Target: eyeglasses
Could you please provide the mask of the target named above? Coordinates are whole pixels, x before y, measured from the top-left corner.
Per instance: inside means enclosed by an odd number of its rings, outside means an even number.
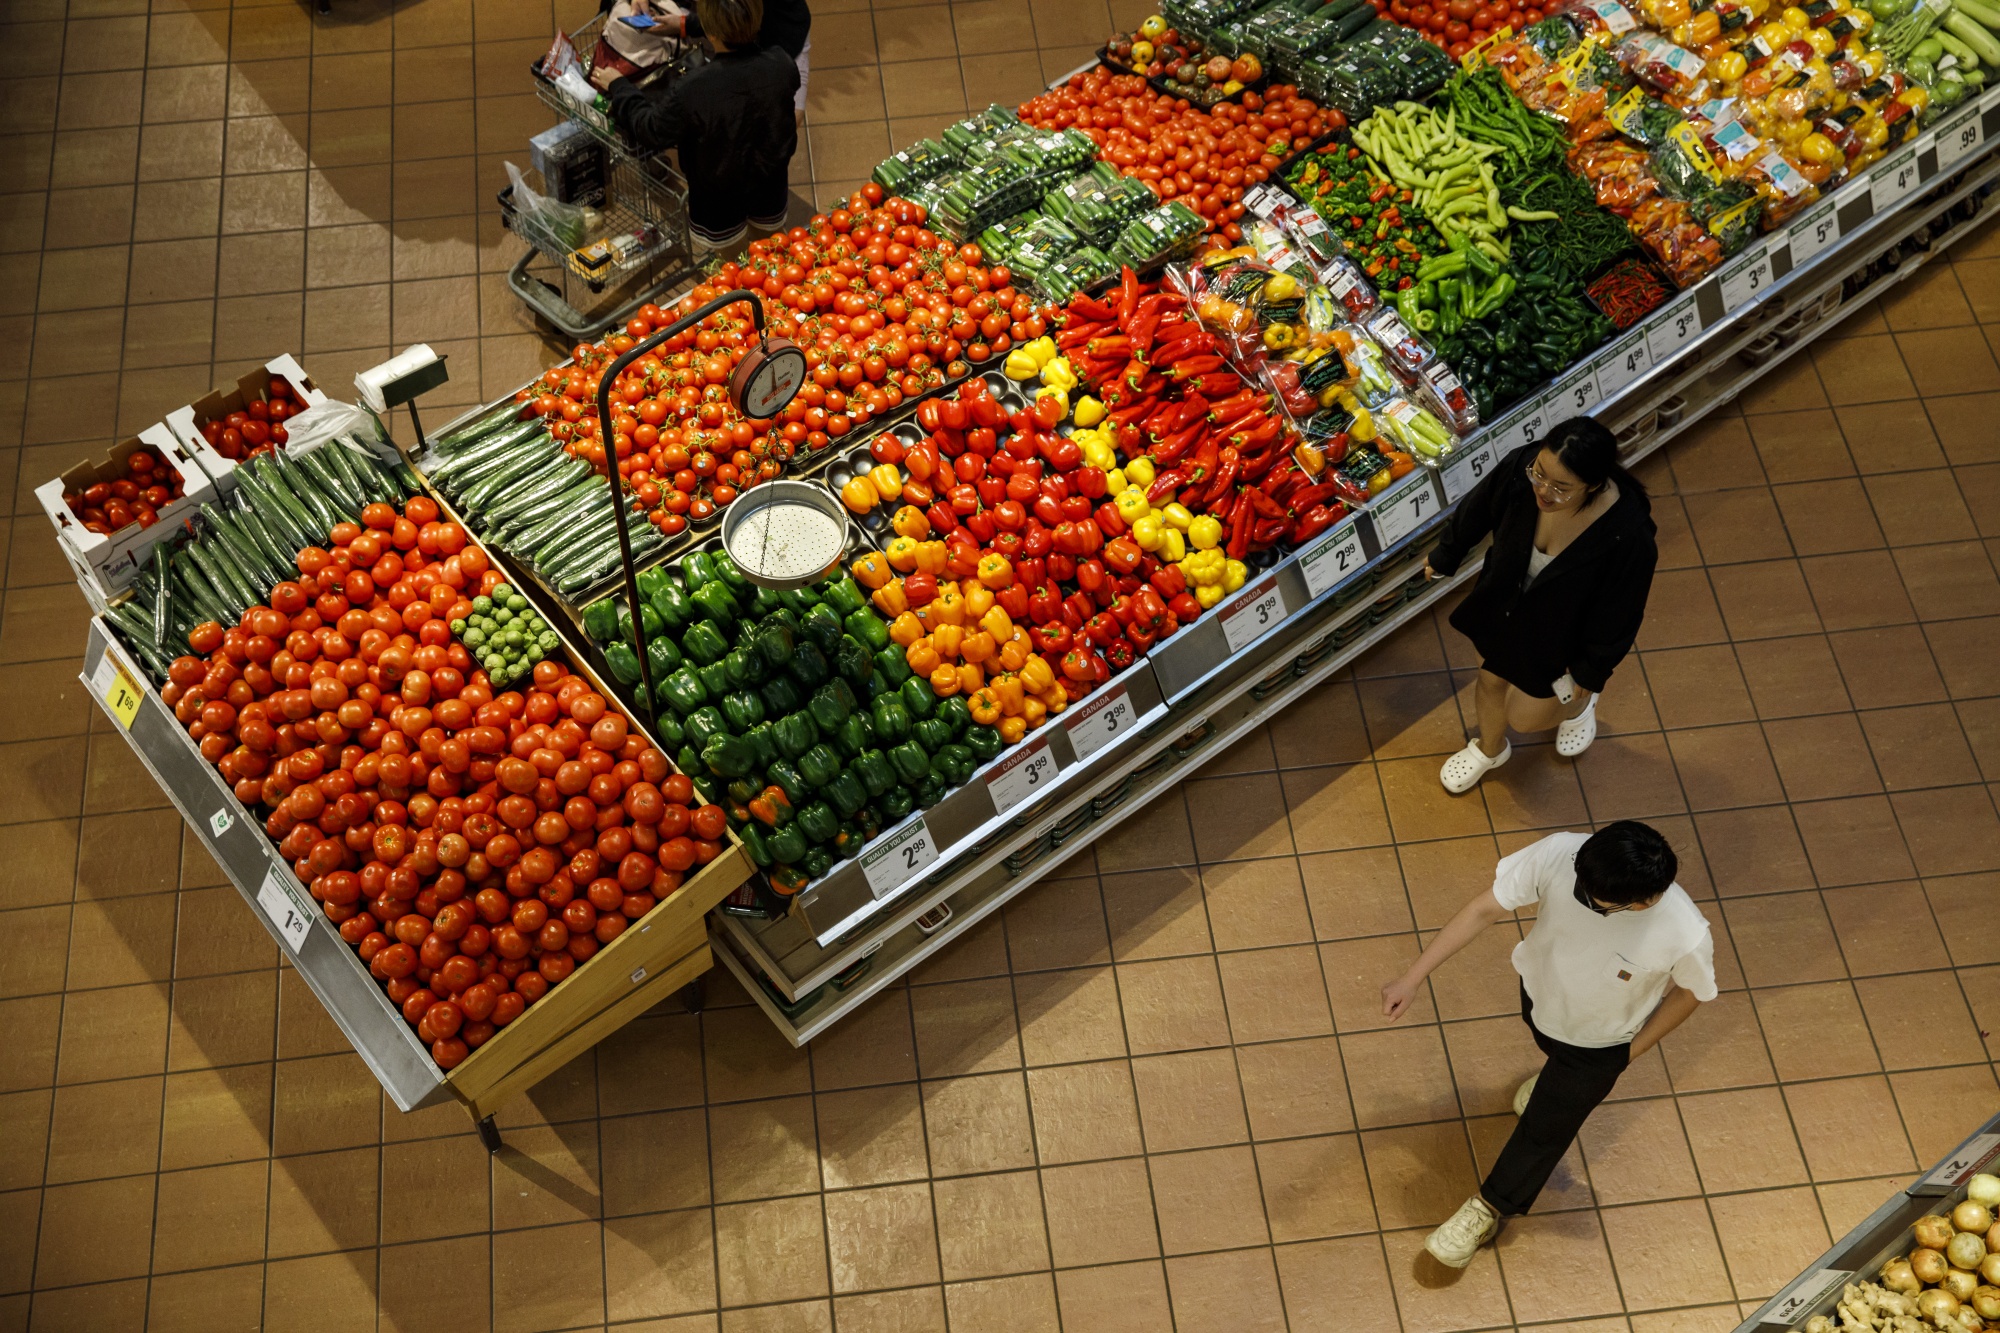
[[[1526,469],[1526,476],[1535,489],[1546,492],[1551,498],[1558,500],[1565,499],[1579,488],[1570,484],[1554,482],[1541,473],[1537,464],[1531,462]]]
[[[1618,913],[1638,910],[1643,904],[1633,903],[1606,906],[1598,903],[1586,892],[1580,880],[1574,887],[1573,892],[1577,902],[1598,915],[1607,917]]]

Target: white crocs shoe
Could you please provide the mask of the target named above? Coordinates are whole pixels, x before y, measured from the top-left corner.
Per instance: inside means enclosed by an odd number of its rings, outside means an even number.
[[[1517,1118],[1523,1115],[1531,1097],[1538,1080],[1539,1074],[1532,1075],[1517,1089],[1512,1102],[1512,1109]]]
[[[1565,757],[1574,758],[1587,750],[1594,740],[1597,732],[1595,709],[1598,697],[1593,695],[1581,713],[1574,717],[1561,721],[1557,729],[1555,747],[1558,754]]]
[[[1551,684],[1554,695],[1561,704],[1568,705],[1575,696],[1576,685],[1571,675],[1567,672]]]
[[[1493,1240],[1500,1230],[1500,1216],[1476,1193],[1464,1203],[1451,1218],[1432,1232],[1425,1242],[1425,1249],[1442,1264],[1462,1270],[1471,1263],[1478,1249]]]
[[[1503,765],[1511,756],[1511,743],[1503,743],[1503,748],[1498,756],[1488,758],[1475,739],[1446,761],[1441,771],[1441,783],[1452,794],[1462,794],[1477,784],[1486,773]]]

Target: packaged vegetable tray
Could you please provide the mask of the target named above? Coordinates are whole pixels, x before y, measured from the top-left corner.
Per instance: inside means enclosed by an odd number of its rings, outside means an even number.
[[[1116,277],[1119,271],[1119,263],[1094,245],[1084,244],[1052,265],[1035,279],[1034,285],[1045,299],[1061,305],[1079,292],[1091,290]]]
[[[1042,197],[1041,211],[1058,218],[1091,242],[1100,246],[1113,243],[1128,222],[1157,206],[1157,197],[1140,180],[1124,176],[1107,162],[1095,161],[1088,170],[1057,185]]]
[[[956,159],[940,145],[931,139],[920,139],[916,143],[884,160],[874,171],[872,179],[890,193],[908,197],[908,191],[923,182],[931,180],[956,166]]]
[[[994,103],[984,111],[948,126],[940,135],[941,145],[962,162],[970,163],[980,160],[991,153],[995,142],[1001,134],[1021,125],[1015,112]]]
[[[1188,256],[1206,232],[1206,219],[1176,199],[1164,207],[1151,210],[1133,219],[1120,233],[1111,252],[1114,258],[1138,271],[1146,269],[1159,263]]]

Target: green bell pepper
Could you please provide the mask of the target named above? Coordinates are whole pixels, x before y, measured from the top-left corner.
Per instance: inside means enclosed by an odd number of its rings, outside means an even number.
[[[963,732],[959,739],[972,753],[977,761],[984,762],[997,756],[1004,746],[1004,740],[994,726],[974,723]]]
[[[907,786],[898,785],[882,795],[880,802],[884,816],[890,820],[900,819],[910,813],[915,807],[915,799],[913,791]]]
[[[840,758],[830,745],[820,741],[797,758],[799,769],[809,784],[816,788],[823,787],[833,780],[842,769]]]
[[[718,734],[729,734],[731,729],[717,705],[706,705],[687,716],[684,724],[689,743],[704,748],[709,739]]]
[[[869,607],[865,606],[850,613],[846,618],[844,624],[846,631],[864,644],[872,651],[879,651],[890,644],[889,625]]]
[[[854,706],[854,697],[844,681],[837,678],[815,691],[809,706],[815,721],[823,733],[833,734],[850,715]]]
[[[867,682],[867,694],[870,702],[886,695],[897,695],[898,685],[880,672],[873,672]]]
[[[773,738],[779,752],[788,759],[796,760],[819,742],[819,733],[817,727],[809,713],[802,710],[784,716],[774,723]]]
[[[791,628],[781,620],[768,619],[756,627],[751,636],[759,655],[772,667],[782,667],[793,655],[794,637]]]
[[[725,629],[730,628],[735,622],[738,612],[735,598],[728,585],[718,580],[705,583],[688,595],[697,614]]]
[[[715,578],[711,556],[706,552],[696,551],[684,557],[680,564],[680,568],[684,585],[690,595],[702,586]]]
[[[867,803],[868,794],[861,780],[851,771],[842,771],[820,791],[820,795],[843,819],[853,816]]]
[[[934,769],[952,786],[961,785],[969,779],[975,766],[975,759],[971,750],[965,746],[954,742],[943,745],[934,757]]]
[[[864,686],[873,674],[874,664],[870,650],[852,634],[843,634],[835,650],[834,663],[839,678],[856,686]]]
[[[768,868],[775,863],[766,839],[762,826],[751,820],[738,830],[738,835],[754,863],[761,868]]]
[[[935,716],[946,722],[951,729],[954,737],[960,735],[972,723],[968,704],[962,695],[955,695],[939,700],[936,710]]]
[[[888,756],[903,784],[914,784],[920,782],[929,775],[931,767],[929,755],[914,739],[897,745],[889,750]]]
[[[875,730],[882,744],[892,746],[908,739],[911,732],[911,717],[899,694],[882,696],[874,701],[871,710]]]
[[[942,748],[954,741],[954,735],[948,723],[938,716],[918,720],[913,725],[913,740],[935,758]]]
[[[860,778],[871,798],[879,797],[896,785],[897,777],[886,756],[880,749],[867,749],[855,756],[848,769]]]
[[[758,768],[766,768],[780,758],[773,735],[773,724],[767,721],[757,723],[742,732],[743,739],[750,744],[755,754],[755,763]]]
[[[867,597],[850,575],[843,571],[821,586],[821,594],[825,601],[843,616],[866,608],[868,604]]]
[[[797,765],[788,759],[774,759],[764,766],[764,776],[770,779],[772,785],[785,794],[785,798],[795,809],[812,799],[812,785],[799,770]]]
[[[757,686],[766,678],[769,668],[762,658],[754,649],[739,645],[722,659],[733,688],[743,688]]]
[[[660,739],[663,748],[669,751],[678,750],[685,742],[685,730],[678,715],[670,709],[656,712],[653,722],[653,729]]]
[[[709,696],[704,686],[692,669],[684,666],[664,679],[656,681],[656,693],[660,702],[669,706],[684,717],[694,712],[708,702]]]
[[[777,591],[759,586],[754,589],[749,608],[750,615],[760,618],[767,617],[783,605]]]
[[[612,598],[606,597],[586,608],[583,614],[584,628],[591,639],[600,643],[607,643],[617,638],[620,619],[616,603]]]
[[[810,879],[817,879],[829,873],[833,865],[833,857],[823,844],[809,847],[799,867]],[[838,834],[837,823],[834,836]]]
[[[787,675],[776,675],[762,684],[758,690],[765,704],[767,716],[780,717],[798,710],[804,703],[804,697],[793,680]]]
[[[747,593],[753,591],[754,586],[726,551],[719,551],[711,556],[711,568],[716,577],[734,592]]]
[[[763,722],[766,716],[763,700],[754,692],[747,690],[738,690],[722,697],[720,706],[731,730],[740,733]]]
[[[940,775],[935,772],[918,784],[915,793],[917,806],[928,811],[946,796],[951,788]]]
[[[767,846],[774,863],[781,865],[795,864],[803,858],[807,849],[806,840],[796,821],[775,830],[767,836]]]
[[[684,744],[674,756],[675,767],[698,783],[706,780],[708,776],[706,768],[701,758],[699,749],[695,744]]]
[[[723,663],[718,661],[695,667],[695,672],[712,700],[719,700],[735,688]]]
[[[792,827],[799,829],[811,843],[820,843],[831,841],[838,831],[839,820],[832,808],[824,800],[813,800],[797,811]]]
[[[636,653],[627,643],[615,641],[605,644],[603,653],[607,668],[617,683],[629,686],[639,682],[641,678],[641,671]]]
[[[850,858],[858,852],[868,839],[868,835],[851,819],[843,821],[831,845],[832,851],[842,859]]]
[[[834,733],[833,740],[835,747],[845,758],[852,760],[863,751],[875,747],[877,739],[869,714],[857,711],[850,714],[840,725]]]
[[[642,605],[640,624],[643,638],[649,639],[663,631],[663,623],[657,613],[648,606]],[[617,610],[618,622],[618,638],[622,641],[631,642],[633,629],[631,617],[621,604]]]
[[[783,606],[801,620],[813,606],[818,604],[821,600],[818,594],[809,588],[780,590],[779,599]]]
[[[685,592],[680,586],[669,579],[648,595],[648,604],[659,615],[666,628],[678,630],[688,624],[695,616],[694,610]]]
[[[927,681],[913,674],[900,688],[902,702],[913,720],[931,716],[936,706],[936,696]]]
[[[738,777],[748,773],[753,766],[754,756],[747,743],[740,737],[724,733],[712,736],[702,746],[701,753],[702,761],[709,771],[723,777]]]
[[[734,778],[728,783],[726,794],[729,803],[733,806],[744,806],[747,815],[747,803],[757,795],[762,788],[748,776]],[[733,809],[731,813],[733,826],[740,826],[742,821],[735,819]]]
[[[834,654],[844,630],[839,614],[829,605],[822,603],[811,608],[801,619],[802,634],[829,658]]]
[[[795,680],[808,689],[816,689],[830,678],[832,673],[827,659],[818,646],[807,637],[796,642],[793,656],[787,663],[785,669]]]
[[[684,629],[681,641],[682,650],[689,659],[699,664],[704,664],[721,661],[730,650],[730,644],[716,625],[707,621],[698,621]]]
[[[876,653],[874,657],[875,677],[885,677],[891,687],[899,687],[914,675],[907,663],[906,651],[901,647],[893,645]]]
[[[653,679],[656,683],[677,670],[684,664],[684,658],[672,637],[664,633],[647,641],[647,656]]]
[[[663,565],[656,565],[637,573],[636,581],[640,596],[649,600],[658,589],[671,581],[669,573]]]

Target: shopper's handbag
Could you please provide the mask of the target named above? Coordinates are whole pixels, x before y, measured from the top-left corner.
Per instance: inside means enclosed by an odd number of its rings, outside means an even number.
[[[683,13],[672,4],[656,4],[649,0],[616,0],[604,21],[601,37],[592,57],[593,69],[613,68],[626,77],[637,79],[665,64],[678,49]]]

